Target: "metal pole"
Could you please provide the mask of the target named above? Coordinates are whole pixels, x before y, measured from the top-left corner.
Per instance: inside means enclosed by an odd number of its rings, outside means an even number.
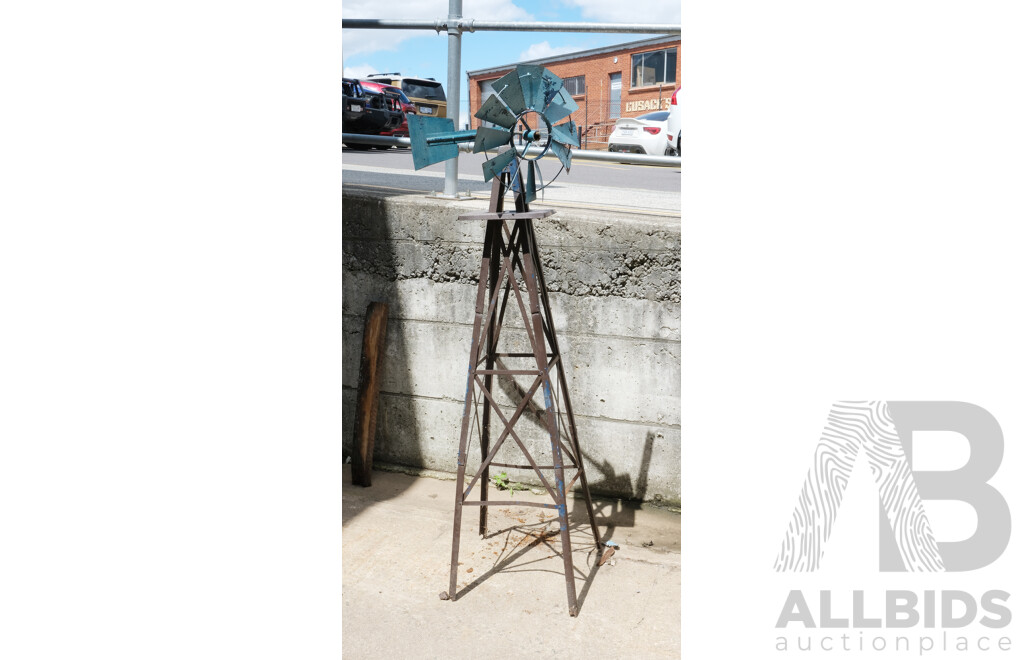
[[[571,149],[573,160],[589,160],[675,167],[679,167],[682,159],[678,156],[659,156],[601,151]],[[359,143],[386,146],[398,146],[407,147],[411,146],[411,139],[403,137],[391,137],[343,133],[342,138],[344,142]],[[473,143],[463,143],[458,145],[461,152],[471,153],[473,149]],[[531,156],[541,153],[543,149],[537,146],[531,146],[527,148],[526,154]],[[553,158],[550,153],[545,158]]]
[[[462,15],[462,0],[449,0],[448,32],[447,97],[447,116],[452,119],[454,127],[457,131],[459,126],[461,96],[460,92],[461,52],[461,30],[458,23]],[[457,198],[458,164],[458,157],[445,161],[445,179],[443,197],[448,198]]]
[[[522,22],[461,20],[461,2],[458,18],[428,20],[343,19],[342,29],[425,29],[434,30],[439,33],[446,30],[450,31],[454,27],[468,32],[481,31],[523,31],[633,33],[668,34],[681,34],[681,25],[677,24],[582,23],[568,22]],[[450,12],[453,3],[449,2]]]

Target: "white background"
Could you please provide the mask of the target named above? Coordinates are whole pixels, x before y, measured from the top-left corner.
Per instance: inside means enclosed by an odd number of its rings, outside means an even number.
[[[338,657],[340,653],[340,120],[340,4],[267,4],[221,1],[169,3],[99,2],[5,3],[0,13],[0,653],[4,657]],[[784,588],[770,569],[831,402],[838,399],[955,399],[979,404],[997,416],[1006,437],[1006,454],[995,484],[1021,516],[1022,367],[1020,298],[1024,99],[1020,82],[1024,18],[1017,2],[738,2],[699,0],[683,12],[684,169],[684,652],[689,658],[769,657]],[[821,574],[835,589],[878,586],[871,488],[853,485]],[[1015,536],[1001,561],[982,572],[928,579],[931,588],[1003,588],[1020,596]]]
[[[311,658],[340,656],[341,282],[340,192],[341,8],[337,2],[9,2],[0,4],[0,521],[0,658]]]
[[[877,572],[877,494],[865,469],[852,484],[819,574],[779,577],[771,569],[833,400],[958,400],[978,404],[997,417],[1006,438],[1005,458],[993,484],[1007,498],[1012,515],[1024,516],[1022,387],[1024,322],[1021,303],[1024,202],[1024,87],[1018,83],[1024,61],[1024,12],[1017,2],[869,2],[690,2],[684,12],[683,87],[685,94],[683,280],[683,656],[691,658],[776,658],[774,625],[789,589],[881,592],[884,588],[1008,590],[1013,613],[1021,617],[1020,536],[1016,532],[1001,560],[983,570],[960,574],[884,577]]]

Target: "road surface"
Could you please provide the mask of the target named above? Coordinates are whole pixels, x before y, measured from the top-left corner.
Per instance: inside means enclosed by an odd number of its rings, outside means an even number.
[[[680,212],[680,168],[575,160],[569,173],[563,172],[547,187],[538,194],[538,200],[546,206],[570,206],[576,208],[597,209],[658,215],[678,216]],[[443,190],[444,178],[444,163],[435,164],[418,171],[414,170],[410,149],[399,149],[362,151],[345,148],[343,152],[343,185],[361,188],[431,193]],[[491,184],[484,181],[481,165],[486,155],[461,153],[459,159],[459,178],[458,191],[482,199],[489,197]],[[539,161],[542,182],[546,183],[559,172],[561,165],[554,157],[545,157]]]

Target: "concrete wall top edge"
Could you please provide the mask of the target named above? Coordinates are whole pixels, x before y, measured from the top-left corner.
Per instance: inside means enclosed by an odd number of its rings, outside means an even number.
[[[458,216],[463,214],[483,212],[487,210],[485,200],[457,201],[430,198],[425,195],[394,195],[363,190],[344,190],[343,197],[343,214],[345,203],[354,204],[378,203],[382,210],[387,207],[403,213],[409,213],[416,211],[422,213],[444,213],[446,219],[459,225],[473,226],[482,225],[482,221],[458,221]],[[620,213],[591,210],[559,208],[552,217],[534,221],[538,227],[544,224],[559,219],[563,221],[598,222],[657,227],[676,234],[680,234],[680,217],[660,216],[638,214],[634,216],[625,215]],[[546,208],[542,204],[534,204],[532,211]]]

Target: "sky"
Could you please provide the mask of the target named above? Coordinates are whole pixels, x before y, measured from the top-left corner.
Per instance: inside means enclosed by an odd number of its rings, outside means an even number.
[[[447,92],[447,35],[429,30],[342,30],[344,76],[359,78],[373,73],[398,72],[408,76],[434,78],[443,83]],[[493,21],[535,21],[676,24],[681,23],[681,2],[674,0],[463,0],[463,18]],[[523,33],[489,31],[462,34],[462,54],[460,123],[465,123],[468,112],[465,72],[658,36],[654,34],[527,32]],[[383,3],[378,0],[343,0],[343,18],[416,19],[445,19],[448,13],[448,0],[404,0],[400,14],[387,9],[398,3]]]

